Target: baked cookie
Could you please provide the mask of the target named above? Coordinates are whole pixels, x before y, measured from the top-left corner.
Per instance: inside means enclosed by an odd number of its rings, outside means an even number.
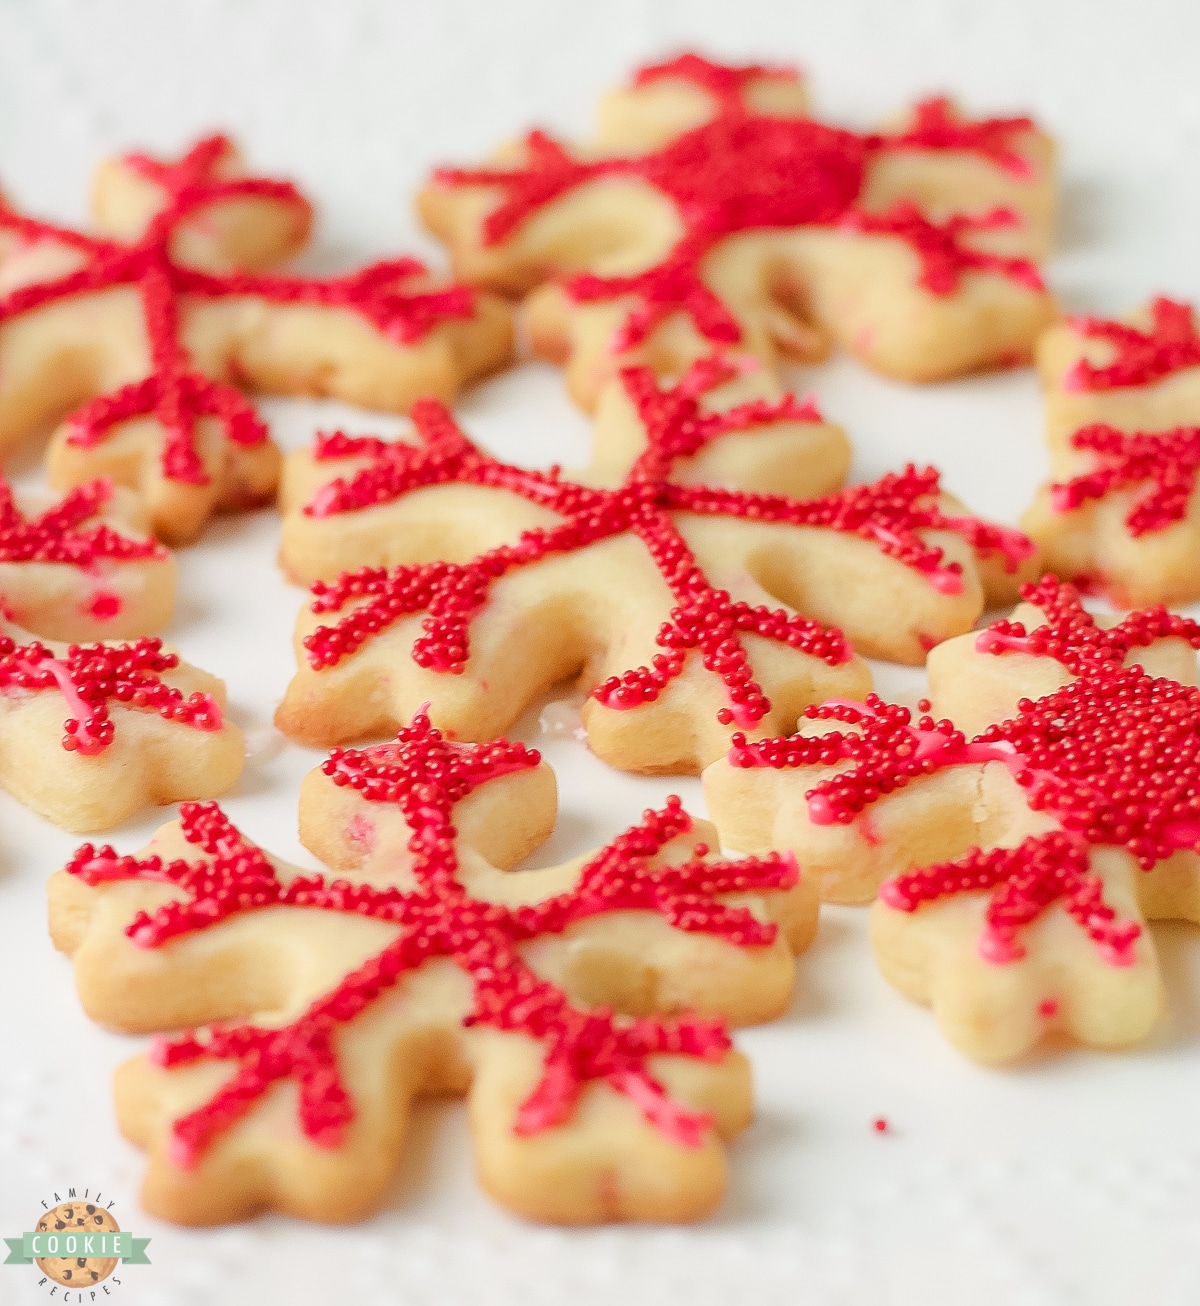
[[[384,445],[354,477],[331,483],[310,500],[310,514],[362,522],[341,529],[354,547],[382,539],[395,567],[365,567],[313,587],[315,601],[300,614],[296,631],[298,670],[275,717],[280,730],[307,744],[329,745],[386,735],[426,703],[440,729],[465,740],[498,737],[553,684],[574,679],[588,695],[582,718],[593,752],[620,769],[657,773],[694,772],[724,752],[734,729],[767,735],[791,725],[805,705],[835,695],[862,695],[869,687],[869,671],[858,653],[920,664],[931,646],[972,626],[990,594],[1010,593],[1033,548],[1022,534],[976,520],[941,491],[936,471],[911,468],[835,495],[805,500],[694,483],[678,472],[724,433],[724,420],[675,423],[676,406],[644,370],[619,378],[640,403],[645,445],[621,485],[599,488],[498,462],[470,443],[443,406],[432,401],[415,409],[418,445]],[[441,554],[453,537],[452,560]]]
[[[248,844],[214,804],[188,804],[137,858],[85,845],[49,885],[54,944],[73,958],[79,994],[89,1015],[109,1026],[135,1032],[205,1027],[162,1039],[116,1074],[121,1129],[151,1156],[142,1199],[152,1213],[186,1224],[227,1222],[273,1206],[305,1218],[340,1221],[364,1216],[384,1192],[401,1153],[410,1103],[422,1094],[466,1093],[480,1179],[497,1201],[532,1218],[575,1224],[615,1219],[687,1220],[709,1212],[725,1187],[725,1143],[747,1123],[752,1111],[749,1065],[732,1047],[724,1024],[771,1020],[788,1007],[793,981],[792,955],[815,933],[817,900],[786,855],[726,862],[710,855],[711,826],[687,817],[676,798],[592,856],[546,870],[505,872],[548,834],[554,823],[555,781],[536,753],[516,743],[455,745],[418,716],[393,743],[358,752],[337,750],[302,787],[301,828],[306,843],[338,869],[338,878],[298,871]]]
[[[1056,315],[1034,261],[1048,250],[1055,198],[1052,143],[1026,118],[969,120],[943,99],[928,100],[888,129],[864,136],[808,117],[803,86],[793,70],[727,67],[690,55],[638,72],[632,85],[606,99],[597,142],[569,147],[536,130],[477,169],[441,168],[418,198],[421,219],[449,248],[456,273],[468,282],[530,297],[527,317],[535,351],[566,364],[569,390],[584,407],[592,407],[605,381],[620,367],[642,362],[661,374],[678,372],[715,345],[738,345],[772,368],[783,357],[814,359],[835,341],[884,374],[923,382],[1030,358],[1037,335]]]
[[[940,721],[926,701],[920,716],[871,696],[864,703],[834,702],[809,710],[801,734],[754,744],[738,738],[728,757],[704,773],[707,802],[726,844],[748,850],[767,845],[792,851],[826,900],[867,901],[880,890],[871,921],[874,951],[884,975],[906,995],[930,1005],[948,1039],[975,1059],[997,1062],[1020,1056],[1051,1029],[1096,1046],[1122,1046],[1144,1037],[1160,1013],[1162,985],[1147,918],[1200,919],[1200,695],[1195,687],[1200,625],[1156,607],[1105,624],[1085,613],[1073,588],[1049,578],[1028,590],[1012,619],[941,644],[929,657],[931,691]]]
[[[78,1244],[82,1246],[81,1235],[119,1231],[119,1226],[107,1210],[93,1203],[71,1201],[55,1206],[39,1220],[35,1231],[61,1234],[65,1237],[73,1234]],[[55,1283],[82,1292],[107,1279],[117,1267],[118,1259],[114,1257],[62,1256],[37,1258],[36,1263],[41,1271]]]
[[[1121,605],[1134,606],[1161,601],[1184,604],[1200,597],[1200,503],[1196,491],[1196,472],[1200,462],[1200,338],[1190,306],[1159,297],[1126,322],[1076,317],[1046,333],[1038,350],[1045,391],[1052,475],[1023,519],[1024,528],[1045,547],[1047,565],[1059,573],[1104,589]]]
[[[158,639],[144,638],[124,644],[48,645],[15,630],[0,634],[0,783],[24,804],[62,827],[81,833],[112,828],[146,805],[219,795],[232,786],[242,770],[244,755],[241,731],[224,717],[224,685],[220,680],[182,661]]]
[[[802,401],[784,390],[751,357],[713,354],[699,360],[669,385],[659,385],[648,368],[626,368],[606,386],[596,410],[592,463],[586,470],[564,473],[570,480],[596,486],[619,486],[646,451],[651,433],[683,454],[672,473],[677,482],[805,497],[829,494],[844,486],[851,449],[844,431],[824,420],[811,397]],[[398,486],[441,438],[459,439],[434,406],[418,406],[413,412],[417,438],[392,441],[334,433],[318,435],[311,449],[293,451],[285,461],[280,496],[283,528],[280,564],[291,579],[307,584],[364,566],[391,566],[402,562],[443,560],[461,563],[515,535],[524,523],[525,506],[494,499],[487,514],[457,520],[424,511],[431,494],[418,501],[399,495]],[[413,558],[412,511],[417,511],[424,536],[421,559]],[[497,512],[505,504],[518,515]]]
[[[34,503],[27,495],[18,498],[0,475],[0,610],[21,627],[45,638],[76,641],[129,638],[154,632],[169,623],[174,608],[176,569],[172,555],[145,532],[148,524],[137,495],[104,479],[79,485],[53,504]]]
[[[280,457],[263,424],[235,385],[277,393],[331,395],[370,407],[404,411],[418,394],[453,395],[464,382],[505,362],[512,352],[509,312],[499,301],[429,277],[422,265],[407,257],[380,262],[340,277],[320,279],[278,275],[265,271],[297,252],[308,238],[311,206],[290,183],[247,175],[232,143],[213,135],[170,164],[135,153],[101,164],[92,194],[97,237],[22,216],[0,200],[0,455],[74,408],[51,442],[49,468],[53,484],[67,488],[103,475],[137,490],[145,499],[155,532],[170,542],[192,539],[212,512],[267,502],[275,493]]]

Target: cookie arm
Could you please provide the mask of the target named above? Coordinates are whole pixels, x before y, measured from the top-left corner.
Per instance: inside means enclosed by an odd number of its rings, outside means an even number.
[[[73,709],[60,694],[51,690],[9,704],[5,729],[0,735],[0,782],[20,801],[61,827],[80,833],[108,830],[147,806],[220,795],[234,785],[244,765],[244,744],[240,729],[226,718],[215,730],[198,729],[117,704],[112,709],[115,732],[111,743],[94,756],[62,749],[63,724]],[[220,707],[225,701],[223,682],[185,663],[161,678],[187,697],[194,693],[209,694]]]
[[[556,1224],[583,1225],[619,1220],[682,1222],[703,1218],[719,1203],[727,1183],[726,1142],[748,1125],[753,1111],[750,1065],[737,1051],[729,1051],[715,1064],[665,1056],[652,1059],[652,1072],[673,1101],[714,1120],[696,1146],[680,1146],[648,1121],[633,1101],[602,1082],[586,1086],[568,1123],[527,1136],[515,1132],[512,1123],[540,1080],[542,1065],[539,1046],[518,1036],[490,1034],[479,1051],[478,1070],[467,1102],[478,1171],[483,1186],[502,1204],[525,1217]]]

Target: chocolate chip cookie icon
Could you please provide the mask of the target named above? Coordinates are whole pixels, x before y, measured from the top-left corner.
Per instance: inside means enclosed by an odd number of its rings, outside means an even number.
[[[85,1255],[88,1234],[119,1232],[120,1227],[111,1214],[101,1206],[86,1202],[70,1201],[56,1206],[40,1218],[36,1227],[37,1232],[58,1235],[60,1249],[78,1254],[37,1258],[36,1263],[43,1273],[55,1282],[65,1287],[84,1289],[94,1286],[110,1276],[118,1264],[118,1258],[89,1256]]]

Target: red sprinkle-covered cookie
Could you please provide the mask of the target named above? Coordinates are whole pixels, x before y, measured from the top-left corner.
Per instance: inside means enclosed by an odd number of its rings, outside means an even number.
[[[82,1002],[92,1018],[128,1032],[172,1031],[116,1075],[116,1098],[123,1131],[151,1155],[143,1198],[151,1212],[186,1224],[232,1220],[272,1206],[312,1219],[345,1220],[367,1212],[385,1188],[402,1150],[410,1102],[424,1093],[466,1093],[480,1181],[501,1202],[526,1216],[569,1223],[695,1218],[713,1207],[725,1183],[725,1142],[748,1122],[752,1108],[748,1065],[731,1046],[725,1024],[771,1020],[788,1006],[793,952],[809,943],[816,924],[816,898],[785,854],[723,862],[711,855],[712,828],[687,816],[675,798],[591,857],[547,870],[504,873],[548,834],[554,822],[554,782],[536,753],[514,743],[454,745],[419,716],[391,743],[359,752],[338,750],[304,783],[300,824],[306,844],[338,871],[337,877],[287,867],[245,840],[214,804],[191,804],[136,858],[86,844],[50,884],[51,925],[57,947],[72,956]]]
[[[942,492],[936,470],[914,468],[813,500],[698,483],[685,470],[724,438],[736,438],[744,461],[737,476],[754,480],[752,444],[781,420],[796,421],[795,400],[755,406],[748,432],[746,412],[701,417],[684,400],[714,364],[704,359],[673,385],[660,385],[647,369],[625,369],[618,379],[638,411],[641,450],[618,485],[600,486],[499,462],[472,444],[443,406],[429,401],[414,409],[417,443],[335,442],[357,469],[315,491],[302,513],[331,523],[330,534],[360,543],[384,521],[388,566],[367,566],[314,586],[314,602],[300,615],[295,636],[299,667],[276,717],[281,730],[304,742],[327,745],[386,735],[426,703],[435,722],[460,739],[496,738],[554,683],[575,678],[588,696],[582,716],[593,751],[621,769],[652,772],[695,771],[725,751],[733,730],[769,735],[791,725],[805,705],[833,695],[865,694],[870,676],[858,653],[919,664],[933,645],[972,626],[990,594],[1009,594],[1033,547],[1020,533],[979,521]],[[778,447],[767,438],[763,458],[776,461]]]
[[[970,120],[943,99],[929,99],[889,128],[864,135],[811,118],[803,85],[795,70],[718,65],[691,54],[641,71],[604,102],[598,140],[586,146],[566,145],[538,130],[478,168],[441,168],[418,198],[422,219],[449,246],[457,273],[474,284],[522,293],[538,288],[527,306],[535,349],[567,364],[571,393],[590,408],[607,376],[630,362],[643,362],[662,372],[679,371],[715,344],[749,350],[769,365],[782,356],[813,358],[835,340],[886,374],[925,381],[1029,358],[1038,333],[1055,315],[1035,262],[1047,249],[1055,194],[1050,143],[1026,117]]]
[[[871,696],[864,703],[834,702],[809,710],[797,736],[753,743],[742,740],[704,775],[708,803],[725,841],[740,848],[787,847],[830,900],[862,901],[879,891],[871,926],[875,954],[884,973],[902,992],[931,1006],[948,1038],[971,1056],[994,1062],[1017,1057],[1052,1029],[1097,1046],[1125,1045],[1146,1035],[1161,1009],[1162,985],[1147,918],[1200,919],[1200,695],[1195,685],[1200,626],[1159,607],[1105,623],[1085,612],[1074,589],[1049,578],[1028,590],[1013,618],[945,643],[930,655],[931,703],[918,716]]]

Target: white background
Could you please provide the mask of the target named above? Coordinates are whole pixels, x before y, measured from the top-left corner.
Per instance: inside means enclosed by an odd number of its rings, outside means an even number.
[[[0,1004],[7,1036],[0,1062],[0,1234],[17,1235],[56,1189],[90,1184],[117,1198],[117,1219],[151,1241],[152,1268],[129,1268],[112,1299],[145,1304],[354,1301],[409,1306],[506,1303],[718,1303],[735,1294],[809,1306],[1046,1306],[1070,1303],[1193,1303],[1200,1298],[1200,1136],[1200,951],[1193,931],[1158,931],[1173,1013],[1146,1046],[1118,1057],[1065,1051],[1005,1073],[971,1067],[941,1041],[929,1017],[888,990],[871,964],[860,911],[826,911],[819,942],[799,966],[797,998],[786,1020],[740,1037],[758,1068],[759,1120],[732,1151],[732,1190],[718,1216],[695,1229],[546,1230],[513,1221],[476,1191],[461,1109],[455,1103],[418,1110],[411,1145],[379,1215],[363,1225],[335,1231],[268,1217],[227,1231],[175,1231],[136,1211],[140,1157],[114,1133],[108,1070],[141,1044],[90,1028],[75,1003],[68,967],[45,939],[42,883],[77,843],[0,795]],[[214,126],[234,132],[260,171],[291,175],[319,204],[322,226],[306,267],[332,270],[409,247],[436,253],[415,229],[408,196],[435,161],[472,162],[501,138],[533,124],[584,133],[595,96],[635,64],[693,44],[716,56],[800,62],[810,73],[821,112],[863,126],[922,94],[948,89],[977,112],[1034,111],[1063,144],[1065,209],[1051,280],[1069,308],[1121,311],[1153,291],[1199,298],[1200,6],[1186,3],[802,3],[612,0],[601,3],[185,3],[0,0],[0,187],[28,210],[82,221],[89,168],[102,152],[138,145],[173,152]],[[224,676],[249,741],[249,765],[227,808],[250,837],[310,865],[295,837],[295,787],[318,756],[280,741],[269,722],[290,671],[289,630],[301,598],[274,571],[277,520],[267,512],[219,524],[181,558],[184,594],[170,636],[190,659]],[[1024,372],[919,390],[882,382],[842,359],[795,377],[854,438],[858,479],[911,459],[936,461],[975,509],[1013,521],[1044,471],[1035,381]],[[460,408],[468,429],[506,456],[536,463],[584,461],[588,432],[550,369],[530,366],[473,392]],[[673,788],[698,806],[696,782],[638,781],[609,772],[571,740],[540,740],[534,713],[523,735],[544,744],[563,788],[563,822],[543,861],[605,841]],[[305,444],[317,424],[394,432],[397,422],[338,407],[275,401],[263,406],[285,445]],[[0,1304],[50,1300],[29,1269],[0,1268]],[[157,812],[111,836],[123,851],[138,848],[161,818]],[[883,668],[884,691],[913,693],[918,678]],[[886,1137],[870,1129],[877,1114],[894,1126]]]

